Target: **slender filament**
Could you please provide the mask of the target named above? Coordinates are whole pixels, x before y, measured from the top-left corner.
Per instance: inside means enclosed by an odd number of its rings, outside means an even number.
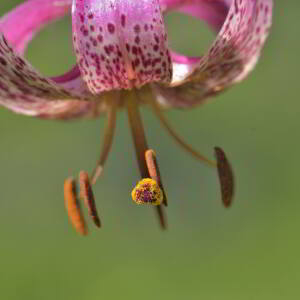
[[[151,93],[149,98],[149,96],[146,97],[149,103],[152,107],[156,115],[159,119],[161,123],[168,132],[179,145],[185,150],[197,159],[201,161],[207,165],[211,167],[216,167],[216,162],[207,158],[189,145],[177,134],[163,114],[162,110],[158,103],[153,99]]]
[[[97,180],[102,174],[104,165],[107,159],[109,153],[111,149],[115,132],[116,122],[116,118],[117,106],[118,100],[113,97],[109,97],[108,101],[107,102],[108,106],[107,111],[107,123],[106,127],[104,131],[104,136],[101,153],[91,177],[91,184],[95,184]]]

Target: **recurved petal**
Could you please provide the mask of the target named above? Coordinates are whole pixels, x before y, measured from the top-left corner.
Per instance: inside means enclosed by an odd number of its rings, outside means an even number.
[[[71,70],[62,75],[49,78],[51,80],[55,82],[60,88],[64,88],[65,89],[71,93],[76,95],[80,98],[95,98],[89,91],[85,83],[82,79],[82,78],[78,65],[76,64]]]
[[[218,30],[221,28],[228,13],[231,1],[232,0],[159,0],[163,11],[167,13],[174,10],[193,16],[202,20],[206,22],[216,30]]]
[[[82,118],[93,118],[97,117],[104,112],[107,108],[106,103],[102,97],[91,101],[71,100],[65,101],[67,100],[59,100],[45,103],[42,109],[38,111],[37,117],[44,119],[68,120]]]
[[[215,41],[207,54],[194,64],[187,58],[190,64],[173,64],[174,74],[177,74],[178,65],[182,68],[187,65],[190,71],[180,76],[174,76],[169,89],[155,84],[154,88],[158,94],[158,100],[165,105],[175,107],[191,107],[203,102],[203,100],[218,93],[236,83],[244,79],[254,67],[258,60],[271,26],[272,20],[272,12],[273,0],[232,0],[229,12],[223,25]]]
[[[114,89],[129,89],[133,87],[139,87],[146,83],[155,81],[170,82],[172,74],[171,61],[167,45],[167,38],[158,0],[140,0],[136,1],[128,0],[119,1],[113,0],[74,0],[72,10],[73,32],[74,47],[76,52],[77,61],[84,79],[92,92],[97,93]]]
[[[0,105],[4,106],[18,113],[34,116],[38,116],[48,118],[59,118],[66,119],[92,113],[91,109],[96,111],[96,104],[98,103],[93,101],[89,102],[83,100],[93,100],[93,96],[85,91],[78,88],[80,78],[75,74],[79,74],[75,67],[71,76],[58,77],[53,80],[44,77],[38,72],[23,58],[16,54],[3,35],[0,31]]]
[[[19,54],[23,53],[28,43],[39,30],[45,25],[61,17],[67,13],[71,12],[70,8],[73,0],[27,0],[5,15],[0,18],[0,32],[2,32],[13,47]]]

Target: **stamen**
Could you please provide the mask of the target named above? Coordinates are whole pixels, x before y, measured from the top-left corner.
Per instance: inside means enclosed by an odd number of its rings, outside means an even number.
[[[101,152],[100,157],[92,174],[91,179],[91,184],[94,185],[99,177],[102,175],[104,165],[107,159],[109,153],[111,149],[112,144],[115,131],[116,123],[116,116],[118,101],[115,94],[111,94],[113,95],[108,96],[107,103],[107,123],[106,127],[104,131],[104,138]]]
[[[235,186],[234,182],[234,178],[231,166],[227,159],[225,154],[223,150],[219,147],[215,147],[215,154],[217,161],[217,165],[218,173],[221,189],[222,200],[225,207],[229,207],[231,204],[233,199]]]
[[[87,235],[88,233],[85,223],[84,218],[82,214],[79,202],[77,198],[76,186],[76,182],[71,178],[69,178],[65,180],[64,185],[64,192],[65,206],[71,223],[78,233],[82,234],[83,235]]]
[[[85,206],[88,208],[88,212],[92,219],[95,225],[100,228],[101,226],[101,222],[99,217],[98,214],[95,202],[94,194],[93,193],[89,179],[88,173],[82,170],[79,174],[80,192],[80,196],[84,201]]]
[[[151,101],[149,101],[152,106],[155,113],[161,122],[161,123],[165,128],[168,132],[181,147],[193,156],[204,163],[212,167],[216,167],[216,162],[213,161],[207,158],[194,149],[181,138],[175,131],[167,120],[163,114],[161,109],[158,103],[155,101],[151,99]]]
[[[139,167],[142,178],[147,178],[151,177],[149,173],[145,158],[145,154],[148,149],[148,147],[144,131],[144,127],[141,118],[138,106],[136,92],[134,89],[125,94],[126,100],[126,104],[128,115],[129,122],[131,129],[133,139],[135,146],[136,154]],[[158,204],[157,210],[160,220],[161,227],[164,229],[166,224],[162,210],[162,206]]]
[[[161,179],[160,173],[157,162],[156,157],[156,153],[153,151],[155,150],[149,149],[151,150],[147,150],[145,154],[145,158],[146,162],[150,177],[154,180],[156,181],[163,193],[163,202],[166,207],[167,205],[167,199],[163,185]]]
[[[217,167],[218,175],[221,187],[222,201],[225,207],[229,207],[231,205],[234,194],[234,178],[231,166],[230,165],[223,150],[217,147],[215,148],[215,152],[217,163],[207,158],[195,150],[189,145],[174,131],[172,127],[164,116],[161,108],[155,99],[150,88],[146,90],[144,89],[143,97],[152,107],[155,113],[165,128],[178,144],[188,152],[194,156],[194,157],[212,167]]]

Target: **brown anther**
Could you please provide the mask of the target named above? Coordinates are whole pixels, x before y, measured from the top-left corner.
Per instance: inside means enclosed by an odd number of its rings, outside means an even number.
[[[228,161],[224,152],[221,148],[217,147],[214,148],[217,162],[217,167],[218,173],[221,189],[222,200],[225,207],[229,207],[231,204],[233,199],[235,186],[234,183],[234,177],[232,169],[230,164]]]
[[[101,223],[97,210],[94,195],[91,186],[88,173],[82,170],[79,174],[80,194],[80,196],[84,201],[85,206],[88,208],[88,212],[92,219],[95,225],[100,228],[101,227]]]
[[[64,185],[64,193],[65,205],[69,218],[70,221],[73,227],[75,228],[77,232],[83,235],[87,235],[88,233],[84,219],[77,196],[76,187],[76,182],[71,178],[69,178],[65,180]]]
[[[160,173],[157,162],[155,150],[150,149],[145,152],[145,158],[149,174],[152,179],[156,181],[163,193],[163,203],[166,207],[168,205],[167,200],[167,199],[163,185],[161,179]]]

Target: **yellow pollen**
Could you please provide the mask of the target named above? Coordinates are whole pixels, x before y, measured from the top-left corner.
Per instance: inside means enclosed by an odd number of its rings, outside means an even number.
[[[163,199],[163,193],[156,181],[150,178],[145,178],[138,182],[138,183],[132,192],[132,200],[137,204],[144,204],[159,205],[162,203]]]

